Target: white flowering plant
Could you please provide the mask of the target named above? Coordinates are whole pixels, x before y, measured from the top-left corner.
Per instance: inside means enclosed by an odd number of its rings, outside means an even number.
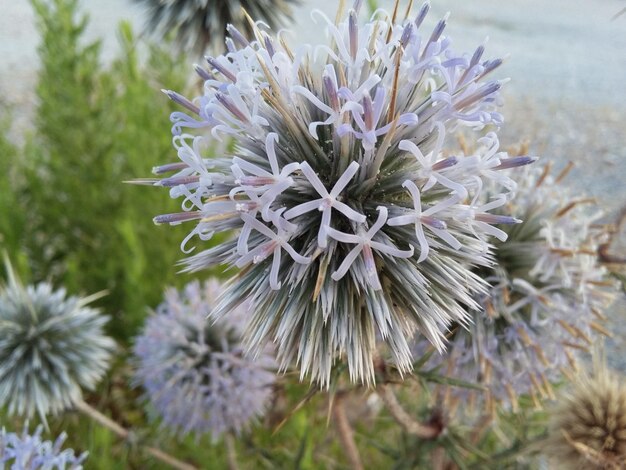
[[[422,33],[422,23],[430,7],[427,2],[415,16],[378,13],[363,25],[358,19],[360,1],[335,23],[317,10],[311,16],[327,30],[327,43],[290,48],[283,33],[274,36],[255,23],[255,38],[249,40],[231,26],[225,54],[207,58],[208,69],[197,65],[196,70],[204,82],[202,95],[190,100],[173,91],[165,92],[185,110],[171,114],[173,138],[179,161],[154,168],[159,178],[139,182],[169,188],[170,196],[182,199],[182,212],[157,216],[154,222],[173,224],[192,221],[195,225],[181,245],[184,252],[194,251],[193,240],[207,241],[217,232],[234,232],[233,238],[185,259],[185,272],[223,264],[239,269],[210,318],[219,319],[247,298],[254,306],[246,337],[252,351],[274,341],[282,370],[299,363],[301,375],[328,387],[334,360],[345,357],[352,381],[373,384],[377,335],[386,343],[401,374],[409,372],[413,361],[408,341],[416,334],[425,336],[440,352],[445,349],[445,333],[452,323],[468,324],[467,307],[478,308],[475,295],[486,292],[486,284],[470,267],[490,264],[490,237],[506,239],[506,233],[495,226],[519,223],[513,216],[491,212],[510,200],[516,183],[500,171],[532,163],[533,157],[511,157],[500,151],[496,133],[489,132],[472,155],[450,152],[445,143],[450,132],[462,126],[474,130],[497,129],[503,119],[497,111],[501,81],[488,79],[501,60],[485,60],[483,45],[470,54],[453,53],[450,39],[444,35],[447,17],[438,22],[433,32]],[[229,150],[212,159],[206,150],[213,140],[229,139]],[[500,189],[484,200],[482,187],[490,180]]]

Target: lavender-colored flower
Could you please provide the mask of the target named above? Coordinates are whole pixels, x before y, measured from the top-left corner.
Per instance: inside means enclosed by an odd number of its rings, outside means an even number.
[[[5,464],[9,464],[11,469],[22,470],[82,470],[82,464],[87,456],[87,451],[76,457],[72,449],[61,449],[67,435],[63,433],[54,441],[43,441],[41,436],[43,428],[40,424],[33,435],[28,433],[26,429],[20,434],[6,432],[4,428],[0,431],[0,463],[4,469]]]
[[[552,178],[547,167],[528,170],[518,184],[518,193],[514,201],[508,204],[507,211],[522,217],[525,221],[506,230],[508,237],[506,243],[497,243],[495,251],[495,266],[476,271],[492,285],[489,294],[478,297],[481,309],[472,311],[472,321],[467,328],[459,327],[452,337],[449,352],[444,358],[433,355],[427,367],[442,365],[441,373],[470,382],[484,385],[488,391],[486,404],[492,403],[491,399],[516,409],[519,396],[529,394],[538,406],[542,398],[553,397],[551,383],[575,368],[578,353],[588,349],[593,342],[595,333],[607,333],[601,323],[602,311],[613,298],[614,286],[606,280],[606,270],[597,263],[597,248],[607,237],[606,231],[593,223],[602,215],[592,200],[584,197],[575,197],[561,182],[562,177]],[[458,389],[451,395],[466,402],[468,394],[479,397],[466,389]],[[425,352],[430,346],[421,341],[416,349]]]
[[[157,175],[176,172],[173,176],[141,182],[169,188],[171,197],[183,197],[183,212],[155,217],[155,222],[174,224],[194,220],[197,224],[182,244],[183,251],[192,237],[208,240],[216,232],[238,231],[238,236],[185,260],[189,272],[225,263],[244,269],[224,293],[211,317],[220,319],[248,297],[253,301],[253,318],[246,337],[251,348],[257,351],[268,341],[275,341],[282,370],[299,363],[302,377],[310,373],[313,380],[327,386],[336,357],[345,355],[352,380],[372,383],[377,331],[386,341],[401,372],[410,371],[413,362],[408,342],[417,330],[442,351],[445,331],[453,322],[466,323],[468,315],[463,305],[478,308],[474,295],[484,292],[485,284],[468,266],[488,263],[488,236],[506,236],[492,225],[518,223],[513,217],[493,217],[489,211],[504,203],[515,183],[499,171],[510,159],[498,150],[497,136],[491,132],[472,156],[451,155],[445,147],[446,133],[460,125],[476,129],[499,125],[502,117],[495,111],[501,82],[483,80],[501,61],[482,59],[482,45],[473,55],[455,54],[443,32],[447,19],[440,21],[432,33],[424,35],[419,28],[430,6],[426,3],[414,17],[398,18],[382,13],[364,25],[358,24],[359,1],[337,25],[317,10],[311,16],[327,28],[329,43],[291,50],[285,41],[256,27],[254,40],[246,41],[233,28],[228,54],[208,58],[209,70],[197,69],[205,81],[204,94],[191,101],[174,92],[166,92],[189,113],[172,113],[174,141],[181,162],[154,168]],[[212,139],[232,138],[231,150],[211,159],[205,149]],[[493,180],[503,189],[481,205],[483,180]],[[530,163],[528,158],[508,166]]]
[[[136,340],[134,351],[136,366],[135,383],[144,387],[147,400],[162,419],[163,426],[182,435],[192,432],[198,434],[211,433],[214,440],[227,431],[238,433],[248,428],[251,421],[263,415],[271,397],[275,374],[269,370],[275,367],[273,358],[264,350],[254,359],[244,355],[240,341],[243,327],[248,313],[246,304],[240,306],[223,319],[213,324],[207,318],[214,307],[214,301],[223,288],[216,282],[208,282],[203,285],[195,282],[187,285],[182,293],[172,289],[166,292],[165,300],[147,321],[142,334]]]
[[[280,26],[286,19],[290,19],[292,15],[291,7],[296,4],[297,0],[134,0],[147,8],[149,16],[147,30],[151,33],[155,33],[162,37],[171,32],[175,32],[177,41],[181,49],[192,50],[199,54],[205,53],[209,45],[218,46],[222,44],[228,28],[233,26],[250,34],[252,31],[245,17],[246,12],[253,17],[264,22],[273,28]]]
[[[0,287],[0,406],[7,405],[9,414],[32,416],[36,411],[43,420],[48,413],[55,414],[71,407],[82,399],[81,388],[93,389],[107,370],[115,344],[103,331],[108,318],[95,309],[87,306],[99,295],[83,298],[66,295],[65,290],[61,289],[55,291],[50,284],[42,283],[35,286],[23,286],[7,261],[8,283]]]

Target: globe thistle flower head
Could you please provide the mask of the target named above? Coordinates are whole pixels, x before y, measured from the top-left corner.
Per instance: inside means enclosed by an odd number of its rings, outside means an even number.
[[[155,217],[156,223],[196,223],[181,245],[184,251],[192,238],[207,240],[216,232],[236,231],[236,237],[186,259],[187,272],[224,264],[243,270],[227,288],[212,316],[220,319],[248,297],[255,308],[246,339],[253,351],[274,340],[282,370],[299,363],[301,374],[327,387],[335,359],[345,357],[352,380],[372,384],[377,333],[386,341],[401,372],[410,371],[412,359],[408,341],[417,331],[443,351],[445,330],[454,322],[465,323],[469,317],[462,305],[476,306],[475,293],[484,292],[485,284],[468,266],[489,264],[489,238],[507,236],[497,225],[519,222],[506,214],[495,216],[490,211],[505,204],[515,183],[500,170],[530,163],[532,159],[511,159],[498,149],[497,135],[490,131],[472,155],[452,154],[446,147],[446,136],[459,125],[472,129],[495,128],[502,120],[497,110],[499,82],[487,78],[501,61],[483,59],[483,45],[472,54],[454,54],[444,33],[447,17],[440,21],[433,32],[422,32],[421,23],[430,5],[404,17],[381,13],[363,25],[358,20],[359,2],[336,24],[317,10],[311,17],[326,28],[328,42],[291,49],[281,35],[275,38],[255,25],[255,38],[248,40],[232,28],[228,53],[207,59],[209,68],[197,70],[205,82],[203,95],[190,100],[170,90],[166,93],[187,111],[171,114],[174,145],[181,161],[155,168],[155,173],[166,177],[140,182],[169,188],[170,196],[183,199],[183,212]],[[218,158],[209,158],[205,148],[213,139],[231,138],[233,148]],[[484,182],[493,180],[500,190],[480,204]]]
[[[30,470],[50,469],[67,470],[82,470],[82,464],[87,457],[87,451],[77,457],[72,449],[61,449],[66,437],[65,433],[61,434],[54,442],[41,440],[43,428],[40,424],[33,435],[28,433],[26,428],[21,434],[13,433],[7,433],[3,427],[0,433],[0,463],[4,469],[5,464],[9,464],[11,469]]]
[[[612,373],[604,366],[591,375],[579,374],[570,390],[559,397],[557,403],[550,412],[549,437],[544,446],[544,452],[549,457],[553,467],[571,470],[596,470],[623,469],[626,465],[626,388],[618,376]]]
[[[162,37],[171,32],[175,32],[177,42],[181,50],[192,50],[199,55],[205,53],[209,47],[218,48],[222,46],[228,27],[233,27],[251,34],[252,30],[245,18],[245,12],[268,25],[272,28],[276,28],[292,17],[292,7],[299,3],[295,0],[135,0],[136,3],[141,4],[148,9],[148,17],[147,30]]]
[[[589,348],[597,334],[609,335],[602,324],[603,312],[615,295],[615,285],[606,279],[606,270],[597,262],[597,249],[607,238],[606,230],[593,222],[602,215],[592,199],[573,195],[562,182],[565,172],[553,178],[548,166],[529,168],[519,180],[515,199],[507,204],[507,211],[516,214],[524,221],[507,229],[508,240],[504,243],[497,242],[494,250],[495,266],[478,270],[491,285],[489,293],[478,298],[481,309],[472,312],[472,322],[467,329],[458,328],[452,336],[449,354],[443,358],[432,357],[430,366],[441,365],[443,372],[466,381],[483,385],[488,389],[486,405],[498,403],[516,408],[518,396],[529,394],[538,407],[544,398],[553,398],[551,383],[577,367],[578,356]],[[453,394],[453,399],[479,398],[474,391],[463,390]],[[417,349],[424,352],[429,346],[422,342]]]
[[[198,434],[211,433],[214,440],[226,431],[238,433],[248,428],[252,420],[263,415],[270,399],[275,376],[271,369],[275,367],[273,359],[266,350],[253,359],[245,356],[240,342],[243,326],[248,312],[245,304],[240,306],[228,316],[213,324],[207,318],[221,289],[217,282],[209,282],[202,285],[195,282],[186,286],[183,292],[168,289],[164,301],[147,321],[142,334],[136,339],[134,350],[136,366],[135,383],[144,387],[147,400],[162,420],[162,425],[174,432],[182,435],[192,432]]]
[[[99,295],[83,298],[67,295],[64,289],[54,290],[49,283],[23,286],[7,261],[8,282],[0,287],[0,406],[7,406],[9,414],[32,416],[36,411],[43,421],[48,413],[55,414],[71,407],[82,399],[82,388],[93,389],[107,370],[115,344],[104,332],[104,327],[109,318],[87,305]]]

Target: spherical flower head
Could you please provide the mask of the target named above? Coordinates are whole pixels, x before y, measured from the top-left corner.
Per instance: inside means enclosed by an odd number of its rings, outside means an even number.
[[[82,388],[93,389],[107,370],[115,344],[104,332],[104,327],[109,318],[87,305],[98,296],[82,298],[67,295],[64,289],[55,290],[47,283],[23,286],[7,261],[8,284],[0,286],[0,406],[7,406],[9,414],[32,416],[36,411],[42,420],[49,413],[55,414],[73,406],[82,399]]]
[[[550,412],[549,437],[544,447],[544,451],[551,461],[551,468],[573,470],[594,470],[621,469],[626,466],[626,388],[619,378],[604,367],[597,371],[593,375],[581,374],[576,378],[571,389],[560,396],[556,404]]]
[[[147,321],[142,334],[136,339],[134,350],[136,366],[135,383],[144,387],[147,400],[162,420],[163,426],[180,435],[194,432],[198,435],[210,433],[215,440],[226,431],[239,433],[249,427],[251,421],[263,415],[271,397],[275,374],[269,370],[275,367],[273,359],[266,350],[254,358],[245,356],[241,344],[242,329],[248,315],[248,306],[244,303],[219,322],[213,323],[206,318],[215,306],[215,300],[223,288],[216,282],[201,283],[194,282],[186,286],[184,291],[168,290],[164,301]]]
[[[570,374],[577,366],[577,358],[592,345],[598,333],[608,334],[602,324],[602,312],[610,303],[616,292],[615,285],[607,280],[607,272],[597,261],[597,249],[607,238],[606,230],[593,222],[603,215],[594,200],[579,194],[574,195],[562,181],[564,174],[551,176],[549,166],[527,168],[518,184],[516,197],[506,209],[524,221],[507,229],[508,241],[496,244],[494,252],[495,265],[476,271],[491,284],[489,294],[478,298],[481,308],[472,312],[472,322],[468,328],[458,328],[452,336],[449,353],[443,357],[432,356],[429,366],[444,364],[441,372],[463,380],[483,385],[488,389],[486,405],[493,404],[492,399],[516,410],[518,396],[529,394],[538,407],[543,399],[553,397],[551,382]],[[468,394],[477,399],[476,392],[458,388],[452,396],[465,402]],[[429,347],[422,342],[421,352]]]
[[[255,26],[255,40],[248,40],[233,31],[230,52],[218,57],[207,57],[209,69],[196,69],[205,82],[203,95],[191,101],[172,91],[166,93],[189,112],[172,113],[174,142],[180,161],[155,168],[155,174],[176,173],[168,177],[139,182],[169,188],[171,197],[182,198],[183,212],[155,217],[155,222],[174,224],[193,220],[196,225],[181,245],[184,251],[192,238],[207,240],[216,232],[236,233],[236,237],[186,259],[186,270],[193,271],[224,264],[242,269],[241,274],[228,286],[212,316],[219,319],[248,297],[254,306],[247,341],[254,352],[270,340],[276,343],[281,370],[298,363],[302,375],[328,387],[335,359],[346,358],[352,381],[373,383],[377,333],[389,346],[400,372],[409,372],[413,364],[408,342],[417,331],[443,351],[445,330],[454,322],[465,323],[469,317],[463,305],[478,307],[474,299],[486,285],[468,266],[488,264],[489,238],[507,235],[492,225],[517,223],[512,217],[493,218],[489,211],[505,203],[514,182],[499,170],[529,163],[532,159],[511,162],[499,149],[494,132],[473,155],[452,154],[445,148],[446,134],[461,125],[472,129],[495,128],[502,120],[496,109],[500,82],[486,80],[500,60],[483,60],[483,45],[472,54],[454,54],[444,33],[446,17],[430,32],[423,33],[421,25],[430,5],[407,17],[381,13],[365,24],[358,22],[359,1],[337,24],[316,10],[311,18],[327,30],[327,42],[291,49],[282,35],[275,37]],[[214,139],[230,138],[230,151],[210,159],[205,148]],[[501,191],[479,204],[484,180],[494,180]]]
[[[228,28],[237,28],[251,34],[252,30],[245,18],[246,12],[255,18],[274,28],[279,27],[286,19],[290,19],[292,15],[292,6],[296,4],[296,0],[140,0],[134,1],[146,7],[149,15],[147,29],[152,34],[156,33],[162,37],[174,31],[176,35],[176,40],[181,50],[192,50],[199,55],[205,53],[208,46],[219,47],[223,45],[223,40]]]
[[[31,436],[25,428],[22,434],[12,433],[7,433],[3,427],[0,433],[0,463],[3,469],[7,463],[11,469],[28,470],[43,470],[47,469],[70,470],[82,470],[82,464],[87,456],[87,452],[75,457],[73,449],[62,449],[62,445],[66,438],[65,432],[54,441],[43,441],[41,437],[43,429],[41,424]]]

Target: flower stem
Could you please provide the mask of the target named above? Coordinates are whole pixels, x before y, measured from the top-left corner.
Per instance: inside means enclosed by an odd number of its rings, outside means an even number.
[[[332,408],[335,421],[341,442],[349,460],[353,470],[363,470],[363,466],[360,457],[359,452],[354,439],[354,435],[345,411],[345,408],[343,400],[343,393],[337,393],[334,398],[334,402]]]
[[[123,439],[127,439],[131,432],[117,423],[83,401],[79,401],[76,405],[77,410],[78,410],[101,425],[105,427]],[[183,462],[166,453],[159,449],[149,446],[143,446],[146,451],[152,456],[178,470],[198,470],[195,466]]]
[[[407,433],[417,436],[423,439],[433,439],[437,437],[441,434],[442,430],[441,426],[420,423],[416,421],[406,412],[397,399],[391,387],[385,384],[381,384],[377,387],[377,391],[392,417],[404,428]]]
[[[239,470],[234,439],[232,434],[228,433],[225,436],[225,443],[227,451],[228,467],[229,470]]]

